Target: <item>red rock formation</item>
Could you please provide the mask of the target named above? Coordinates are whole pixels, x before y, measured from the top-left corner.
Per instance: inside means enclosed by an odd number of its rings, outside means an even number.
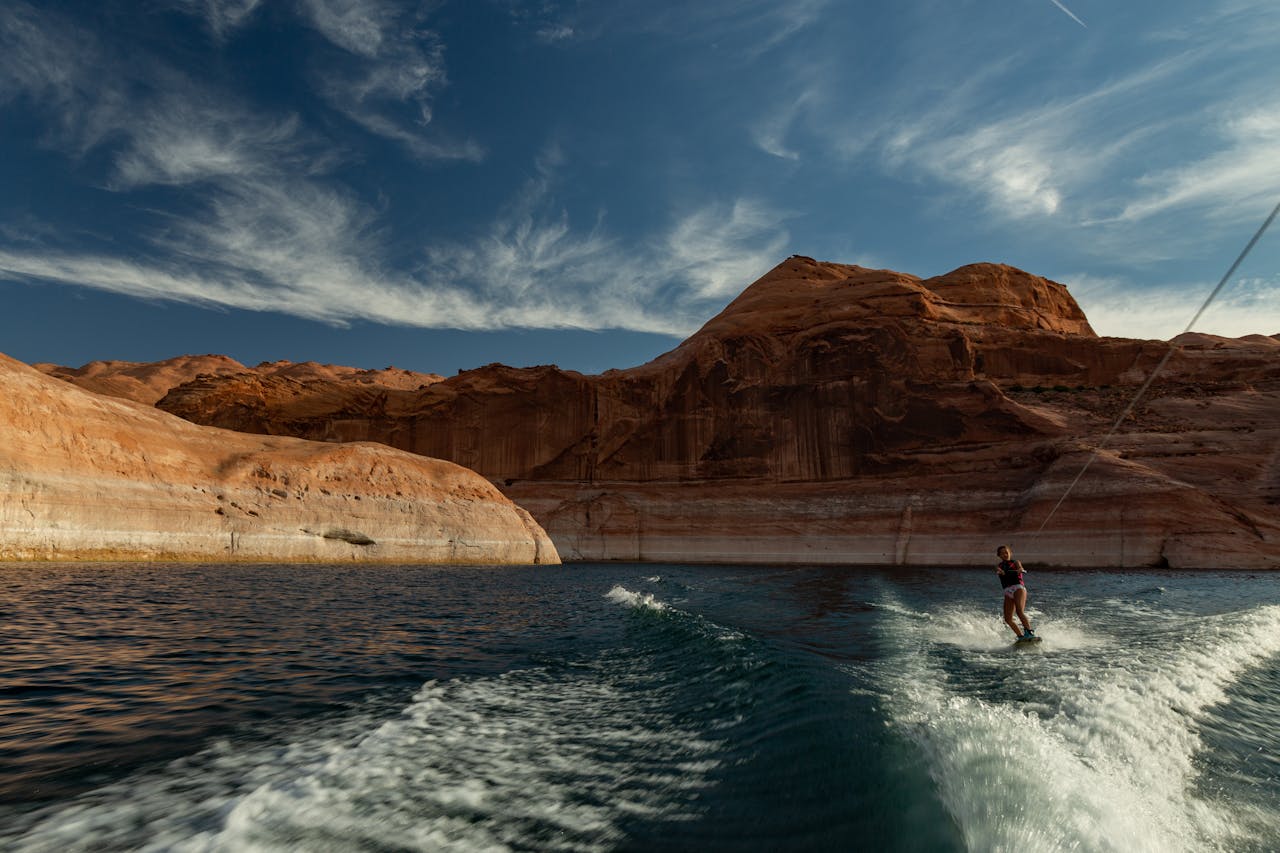
[[[369,370],[310,362],[296,363],[288,361],[263,362],[252,369],[223,355],[182,356],[154,363],[142,363],[122,361],[94,361],[77,368],[41,363],[32,366],[47,374],[91,391],[153,405],[172,388],[203,376],[220,376],[244,374],[262,377],[277,377],[295,382],[334,381],[346,386],[363,387],[375,392],[382,389],[416,390],[442,380],[438,374],[425,374],[389,367],[383,370]]]
[[[327,440],[371,440],[460,463],[485,474],[534,513],[565,554],[575,558],[969,564],[988,561],[997,541],[1010,539],[1028,559],[1064,565],[1278,566],[1280,351],[1274,338],[1187,338],[1143,403],[1040,536],[1033,533],[1169,344],[1097,337],[1064,286],[1006,266],[979,263],[932,279],[798,258],[781,263],[675,350],[643,366],[590,377],[548,366],[518,370],[493,364],[420,389],[372,395],[338,381],[282,382],[278,377],[208,376],[173,389],[158,405],[199,423]]]
[[[221,355],[188,355],[151,363],[143,363],[113,360],[91,362],[77,368],[39,362],[31,366],[49,375],[69,382],[87,390],[152,405],[171,389],[203,374],[218,375],[241,373],[249,369],[238,361]]]
[[[150,407],[81,390],[0,355],[0,546],[0,560],[67,559],[465,563],[559,563],[557,554],[541,528],[486,480],[456,465],[374,444],[324,444],[292,438],[254,436],[195,425]]]

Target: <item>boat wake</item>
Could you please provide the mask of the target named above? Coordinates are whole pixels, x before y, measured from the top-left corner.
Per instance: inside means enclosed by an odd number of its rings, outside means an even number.
[[[918,588],[864,578],[855,595],[805,594],[789,606],[784,593],[762,601],[754,575],[739,596],[728,580],[709,593],[688,585],[614,576],[575,602],[569,641],[528,647],[503,673],[471,672],[422,684],[413,693],[376,694],[359,707],[239,730],[165,766],[141,767],[123,779],[24,814],[6,814],[0,848],[17,851],[465,850],[760,849],[960,849],[1002,851],[1268,851],[1280,835],[1273,780],[1280,767],[1260,752],[1273,748],[1280,687],[1268,673],[1280,650],[1280,605],[1255,606],[1229,614],[1167,611],[1138,634],[1125,637],[1126,603],[1087,598],[1032,614],[1043,643],[1017,650],[997,615]]]
[[[0,841],[13,851],[99,851],[105,849],[240,851],[248,849],[605,850],[621,845],[642,824],[650,835],[662,836],[661,826],[696,820],[699,794],[712,786],[730,748],[727,729],[765,692],[787,688],[751,675],[773,667],[749,637],[617,585],[604,597],[625,607],[633,620],[630,644],[589,657],[503,673],[426,682],[404,707],[332,715],[275,737],[221,742],[157,770],[143,772],[20,820]]]
[[[716,765],[714,744],[663,713],[661,698],[617,690],[617,674],[590,667],[574,672],[531,669],[501,676],[425,684],[401,714],[386,720],[361,715],[328,721],[308,734],[277,745],[248,750],[225,743],[151,775],[135,778],[99,791],[53,813],[8,842],[11,850],[169,849],[183,851],[230,851],[250,849],[502,849],[532,846],[550,849],[600,849],[621,837],[620,819],[661,813],[665,819],[679,819],[680,804],[705,784],[706,773]]]
[[[1080,651],[1060,655],[993,655],[998,644],[981,639],[997,630],[990,618],[956,609],[930,618],[924,634],[902,619],[887,620],[884,628],[904,650],[882,670],[885,689],[895,709],[894,726],[923,750],[939,796],[971,849],[1000,851],[1135,850],[1266,849],[1266,837],[1275,832],[1274,815],[1233,805],[1204,786],[1197,757],[1203,748],[1201,732],[1216,707],[1229,701],[1228,690],[1236,680],[1280,651],[1280,606],[1264,606],[1249,613],[1195,618],[1134,643],[1105,642],[1086,616],[1037,620],[1047,647]],[[945,653],[944,644],[960,647],[960,654]]]
[[[353,713],[315,721],[305,731],[255,746],[225,741],[156,771],[133,776],[33,817],[2,842],[13,851],[95,851],[106,849],[237,851],[248,849],[610,849],[636,821],[676,822],[691,817],[688,808],[720,762],[722,743],[686,715],[672,695],[679,687],[660,657],[678,644],[657,642],[653,647],[482,677],[426,682],[400,711]],[[671,610],[652,596],[617,588],[607,597],[660,617]],[[702,633],[686,619],[674,630]]]

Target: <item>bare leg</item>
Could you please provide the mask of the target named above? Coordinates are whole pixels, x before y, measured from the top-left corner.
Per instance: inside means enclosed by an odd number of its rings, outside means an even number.
[[[1013,617],[1015,609],[1015,601],[1006,595],[1003,599],[1003,614],[1005,622],[1015,634],[1016,636],[1021,637],[1022,633],[1018,628],[1014,621]]]
[[[1025,608],[1027,597],[1027,591],[1024,589],[1015,590],[1014,604],[1016,608],[1017,615],[1022,624],[1028,632],[1031,631],[1031,625],[1025,612]],[[1008,620],[1012,625],[1012,620]]]

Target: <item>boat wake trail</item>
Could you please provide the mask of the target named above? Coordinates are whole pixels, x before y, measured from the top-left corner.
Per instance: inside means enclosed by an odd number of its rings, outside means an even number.
[[[280,745],[249,751],[226,744],[174,765],[163,772],[114,785],[48,816],[9,843],[14,850],[172,849],[186,851],[224,851],[252,849],[504,849],[532,844],[545,849],[596,849],[619,837],[618,818],[661,813],[678,820],[679,803],[703,785],[706,771],[715,765],[714,746],[662,713],[661,702],[616,690],[617,673],[587,666],[573,674],[540,669],[511,672],[502,676],[424,685],[400,715],[385,721],[359,716],[326,722],[315,732]]]
[[[982,620],[991,632],[990,619],[957,611],[931,618],[927,632],[900,618],[887,620],[885,629],[903,650],[883,671],[884,688],[897,710],[893,724],[923,751],[939,797],[958,825],[969,849],[998,851],[1139,850],[1266,849],[1274,818],[1227,801],[1201,779],[1202,729],[1215,724],[1215,711],[1232,700],[1229,691],[1236,681],[1280,652],[1280,606],[1263,606],[1248,613],[1189,618],[1131,643],[1099,643],[1086,618],[1075,619],[1073,650],[1057,654],[1011,653],[978,643],[972,620]]]
[[[707,816],[706,794],[727,771],[772,795],[779,775],[772,769],[758,771],[761,744],[786,726],[795,727],[804,698],[805,675],[781,665],[758,640],[662,602],[653,596],[616,586],[603,597],[618,605],[619,643],[590,655],[504,673],[426,682],[405,706],[332,715],[275,737],[222,742],[155,771],[140,773],[27,817],[8,830],[0,845],[14,851],[172,850],[176,851],[307,850],[609,850],[645,838],[672,846],[713,844],[738,830]],[[741,738],[744,718],[755,728]]]
[[[108,849],[235,851],[250,849],[506,849],[595,850],[616,846],[634,823],[682,821],[719,761],[720,744],[700,723],[679,719],[680,705],[671,699],[679,684],[667,677],[659,652],[676,644],[658,645],[484,677],[427,682],[398,713],[355,713],[314,722],[309,731],[268,744],[221,743],[155,772],[132,777],[37,816],[4,841],[8,850],[86,851]],[[610,597],[658,615],[668,609],[659,601],[619,589]],[[668,628],[683,633],[703,631],[685,619]]]

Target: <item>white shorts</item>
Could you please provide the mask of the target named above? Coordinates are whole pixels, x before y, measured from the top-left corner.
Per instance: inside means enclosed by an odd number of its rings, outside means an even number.
[[[1004,588],[1004,597],[1011,599],[1015,598],[1016,591],[1021,590],[1025,591],[1026,587],[1022,584],[1016,584]]]

